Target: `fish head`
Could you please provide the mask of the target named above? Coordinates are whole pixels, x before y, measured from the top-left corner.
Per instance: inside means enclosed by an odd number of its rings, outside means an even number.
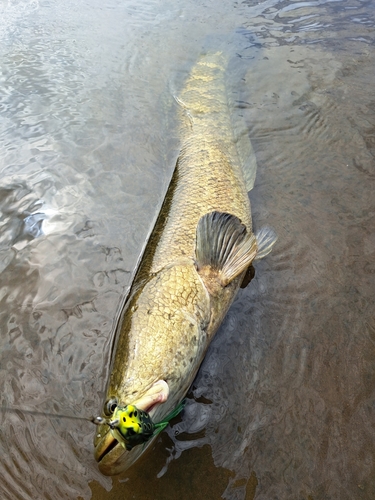
[[[103,422],[98,428],[94,441],[95,450],[94,455],[100,470],[104,475],[115,475],[123,472],[136,462],[155,439],[158,433],[166,427],[168,423],[183,407],[182,401],[195,375],[198,365],[194,369],[189,376],[183,378],[175,373],[165,371],[166,380],[160,379],[144,385],[144,389],[134,390],[135,385],[130,384],[131,389],[117,391],[110,387],[107,400],[103,408],[103,418],[96,420]]]
[[[95,441],[95,456],[101,472],[107,475],[118,474],[133,464],[152,441],[156,434],[152,433],[143,441],[144,432],[137,436],[140,422],[131,423],[126,414],[125,408],[130,405],[148,414],[159,432],[163,423],[171,418],[170,414],[179,406],[190,386],[198,369],[208,343],[206,330],[210,317],[210,303],[208,293],[204,288],[193,263],[189,261],[165,269],[147,282],[143,289],[131,299],[124,315],[112,365],[107,394],[107,401],[103,409],[105,424],[99,427]],[[170,300],[171,296],[180,298],[174,301]],[[120,420],[126,418],[123,427]],[[119,407],[123,413],[117,413]],[[189,283],[188,291],[185,283]]]

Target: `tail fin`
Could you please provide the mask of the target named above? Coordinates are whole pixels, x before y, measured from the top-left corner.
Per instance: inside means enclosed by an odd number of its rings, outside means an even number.
[[[206,114],[213,104],[213,111],[218,112],[217,108],[224,104],[222,111],[228,116],[228,120],[237,154],[233,162],[234,166],[240,164],[247,192],[253,188],[256,176],[257,164],[255,154],[249,136],[249,128],[244,118],[242,97],[246,89],[241,87],[245,73],[248,69],[248,60],[246,66],[242,61],[242,55],[248,50],[246,59],[253,58],[255,52],[259,50],[260,43],[256,43],[254,36],[244,29],[240,29],[230,35],[215,35],[207,36],[203,42],[201,52],[197,62],[186,76],[181,92],[177,92],[173,88],[173,93],[175,100],[184,110],[190,126],[194,127],[194,121],[199,119],[203,109]],[[212,119],[216,119],[213,114]]]

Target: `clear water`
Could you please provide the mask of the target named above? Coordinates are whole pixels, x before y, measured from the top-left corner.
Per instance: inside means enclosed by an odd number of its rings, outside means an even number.
[[[10,0],[0,5],[0,300],[0,388],[2,406],[75,416],[90,416],[100,409],[108,373],[109,351],[113,330],[144,244],[160,207],[178,152],[174,120],[175,106],[172,95],[207,40],[231,40],[236,68],[228,75],[232,92],[238,92],[234,113],[243,115],[257,155],[258,175],[251,197],[254,225],[270,224],[280,237],[272,255],[256,264],[256,278],[238,297],[212,344],[189,395],[185,411],[134,468],[114,479],[101,476],[93,459],[93,426],[88,422],[2,411],[0,415],[0,497],[6,499],[168,499],[346,500],[375,498],[375,318],[374,314],[375,232],[375,94],[374,11],[371,2],[352,0],[297,2],[188,0],[184,2],[95,0],[65,1]]]

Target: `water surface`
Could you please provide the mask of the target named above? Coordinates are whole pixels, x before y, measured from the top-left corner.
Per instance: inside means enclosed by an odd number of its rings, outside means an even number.
[[[110,499],[122,496],[143,500],[207,498],[281,500],[373,499],[375,495],[375,368],[374,265],[375,249],[375,165],[374,16],[371,2],[349,1],[184,2],[95,0],[74,2],[26,1],[5,2],[0,8],[1,65],[0,84],[0,299],[0,382],[2,406],[76,416],[96,415],[103,401],[113,331],[139,259],[158,212],[178,154],[173,96],[205,44],[225,44],[233,56],[227,78],[234,114],[244,119],[256,153],[259,168],[255,188],[250,194],[255,228],[267,223],[275,228],[280,238],[272,254],[256,265],[256,276],[248,288],[241,291],[212,344],[190,392],[185,412],[169,427],[137,465],[115,480],[100,475],[93,457],[93,426],[87,422],[2,411],[0,442],[1,497],[5,499]]]

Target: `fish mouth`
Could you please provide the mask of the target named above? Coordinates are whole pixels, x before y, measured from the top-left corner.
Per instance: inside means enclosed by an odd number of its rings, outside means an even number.
[[[169,386],[165,380],[159,380],[151,386],[151,387],[143,396],[132,403],[135,406],[139,409],[148,412],[152,418],[155,409],[158,406],[166,402],[168,398],[169,394]]]
[[[121,445],[106,425],[105,433],[96,445],[95,450],[95,458],[98,463],[100,471],[106,475],[113,475],[124,471],[133,463],[153,440],[152,438],[145,446],[138,446],[128,451]],[[131,403],[139,409],[148,412],[152,418],[156,411],[159,406],[167,401],[169,394],[169,385],[163,380],[159,380],[151,386],[151,388],[140,398]]]

